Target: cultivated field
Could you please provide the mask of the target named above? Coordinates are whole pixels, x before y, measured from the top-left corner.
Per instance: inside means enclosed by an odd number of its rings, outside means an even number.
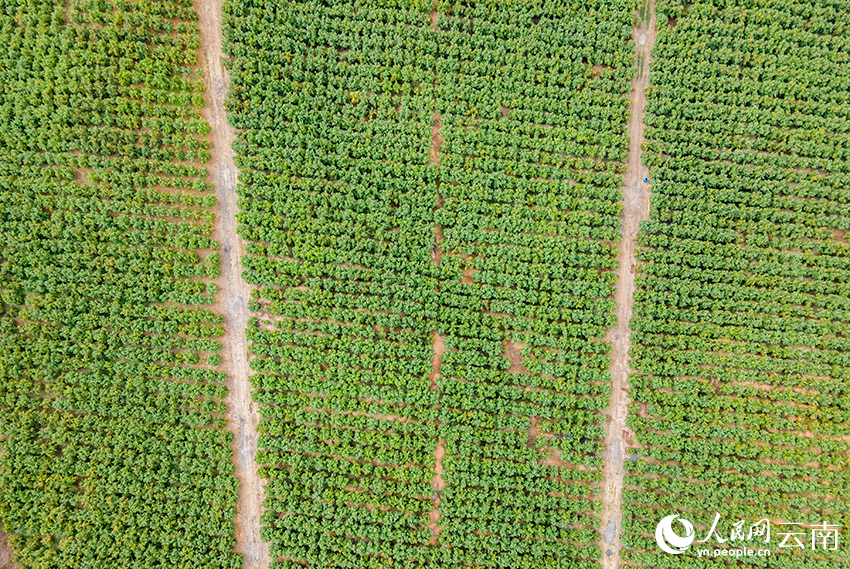
[[[231,121],[239,131],[240,234],[248,242],[245,279],[259,288],[252,308],[257,316],[249,333],[260,413],[260,473],[267,478],[263,535],[278,566],[391,567],[588,567],[597,565],[604,409],[608,406],[609,345],[603,338],[614,323],[613,288],[619,235],[620,191],[627,146],[628,97],[634,66],[633,28],[636,5],[593,3],[572,11],[552,4],[534,8],[423,4],[412,8],[376,2],[359,5],[292,2],[271,14],[254,1],[232,3],[226,33],[231,56]]]
[[[836,548],[813,547],[813,525],[850,526],[850,159],[850,13],[840,0],[649,1],[373,0],[84,0],[0,2],[0,531],[0,569],[332,568],[683,569],[725,566],[832,569],[849,561],[841,534]],[[721,545],[770,549],[771,557],[707,558],[696,551]],[[746,530],[768,519],[773,539],[762,545]],[[787,547],[787,527],[801,533],[801,547]],[[721,514],[714,539],[701,543],[716,514]]]
[[[198,44],[197,17],[190,4],[172,1],[155,3],[104,2],[4,4],[0,16],[0,258],[0,515],[21,567],[120,569],[150,567],[221,568],[242,566],[240,557],[233,554],[236,484],[231,463],[230,432],[225,429],[225,372],[218,367],[222,318],[210,310],[216,290],[219,245],[212,237],[215,200],[201,164],[208,157],[207,124],[200,118],[204,86],[194,69]]]
[[[717,531],[728,539],[732,524],[743,518],[749,525],[765,517],[775,523],[771,544],[750,542],[749,546],[774,550],[772,558],[744,557],[736,564],[776,567],[834,567],[847,560],[846,549],[812,551],[811,526],[825,522],[847,529],[850,518],[850,419],[847,395],[850,378],[850,248],[844,235],[850,227],[850,34],[850,15],[836,2],[753,3],[722,10],[711,2],[658,4],[658,24],[646,118],[648,146],[644,159],[653,173],[652,214],[641,232],[633,334],[630,425],[641,461],[632,464],[626,479],[623,535],[626,561],[640,567],[668,567],[670,555],[659,551],[652,536],[661,514],[679,513],[695,524],[698,540],[707,534],[717,512],[723,515]],[[804,548],[778,547],[788,532],[799,532]],[[702,567],[719,561],[681,558],[677,567]]]

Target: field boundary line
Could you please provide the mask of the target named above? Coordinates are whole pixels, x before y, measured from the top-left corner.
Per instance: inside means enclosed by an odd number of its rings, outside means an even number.
[[[219,369],[227,373],[227,427],[233,434],[233,462],[239,485],[235,522],[236,552],[242,554],[244,569],[267,569],[271,562],[268,544],[262,541],[260,533],[264,481],[258,476],[256,463],[258,411],[251,394],[249,358],[246,334],[249,301],[252,289],[242,278],[241,257],[244,253],[244,246],[237,233],[236,215],[238,211],[236,189],[238,171],[235,165],[232,143],[235,139],[234,129],[228,124],[224,105],[229,88],[229,75],[223,64],[222,45],[222,0],[195,0],[195,8],[199,15],[200,42],[199,63],[203,70],[206,88],[203,115],[211,127],[212,158],[208,165],[209,179],[214,184],[217,198],[214,237],[220,242],[221,274],[217,282],[220,288],[216,300],[216,310],[223,315],[225,334],[222,339],[222,360]]]
[[[655,37],[655,0],[644,0],[633,33],[636,48],[635,59],[635,75],[630,96],[629,147],[623,187],[623,207],[615,297],[617,321],[614,328],[608,331],[606,339],[612,343],[612,357],[610,367],[612,390],[609,406],[606,412],[606,422],[601,496],[602,502],[600,537],[601,562],[603,569],[619,569],[621,565],[622,495],[624,484],[626,452],[626,440],[631,437],[626,424],[629,403],[628,390],[630,330],[635,287],[636,240],[640,222],[649,218],[649,197],[648,168],[641,162],[641,153],[644,140],[644,117],[651,51]]]
[[[446,440],[438,434],[433,455],[435,460],[434,474],[432,478],[433,504],[429,514],[429,527],[431,535],[428,546],[439,546],[440,520],[440,494],[446,485],[442,478],[443,472],[442,460],[445,453]],[[436,83],[437,71],[436,63],[432,71],[432,121],[430,133],[431,137],[428,166],[436,167],[435,185],[436,201],[434,208],[435,213],[443,207],[444,199],[440,192],[440,151],[443,141],[441,133],[442,123],[441,116],[437,111]],[[438,329],[433,329],[432,334],[432,370],[429,376],[429,390],[437,393],[439,400],[439,381],[442,377],[440,372],[443,355],[446,349],[445,336],[440,334]],[[444,240],[443,229],[435,220],[432,262],[439,267],[443,252],[441,247]],[[436,59],[439,59],[439,43],[437,22],[439,6],[439,0],[433,0],[432,9],[429,15],[430,25],[435,34],[436,52]],[[439,283],[434,293],[439,294]],[[441,422],[437,421],[436,426],[438,431]]]

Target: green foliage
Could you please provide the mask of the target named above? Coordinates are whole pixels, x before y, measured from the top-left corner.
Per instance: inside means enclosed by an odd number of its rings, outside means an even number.
[[[206,568],[241,567],[241,558],[233,553],[236,482],[231,464],[230,433],[225,430],[224,375],[198,363],[201,356],[217,360],[223,318],[197,305],[212,305],[219,260],[205,252],[219,247],[211,237],[215,198],[205,183],[206,172],[196,159],[208,156],[207,126],[199,114],[203,88],[195,70],[198,41],[196,16],[189,2],[171,0],[155,3],[115,1],[39,2],[2,2],[0,9],[0,284],[0,517],[22,568],[117,569],[163,567]]]
[[[628,94],[634,69],[631,33],[638,6],[633,2],[441,3],[434,14],[432,2],[291,2],[274,4],[242,0],[227,4],[226,43],[231,56],[230,120],[238,129],[240,234],[247,241],[244,278],[259,287],[250,307],[257,316],[249,325],[254,387],[261,414],[259,464],[268,481],[263,533],[278,567],[316,566],[331,567],[592,567],[598,558],[596,518],[609,358],[605,333],[613,324],[613,287],[621,209],[619,193],[627,144]],[[445,446],[438,536],[429,532],[438,441]],[[446,341],[438,376],[431,377],[434,334]],[[434,164],[431,143],[444,140]],[[508,356],[523,360],[513,368]]]
[[[646,119],[648,140],[644,159],[652,166],[652,212],[641,233],[632,336],[631,419],[640,457],[626,476],[624,532],[626,563],[640,567],[703,567],[702,562],[683,555],[674,562],[657,548],[651,536],[660,518],[675,512],[693,521],[701,538],[718,511],[728,525],[739,519],[818,524],[824,521],[846,528],[850,522],[850,458],[847,451],[850,399],[850,250],[845,233],[850,229],[850,77],[848,66],[850,17],[842,6],[826,2],[680,2],[658,2],[660,28],[653,53]],[[736,565],[827,568],[847,559],[842,551],[775,552],[781,538],[772,541],[774,558],[738,558]]]

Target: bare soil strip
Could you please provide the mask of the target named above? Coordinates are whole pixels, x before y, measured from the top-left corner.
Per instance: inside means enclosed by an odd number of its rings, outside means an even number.
[[[8,543],[9,535],[0,530],[0,569],[17,569],[19,565],[13,562],[13,551],[11,547]],[[3,524],[0,521],[0,526]]]
[[[441,115],[435,111],[433,114],[433,120],[431,129],[432,143],[430,150],[430,164],[439,164],[439,151],[443,141],[440,131],[441,127]]]
[[[624,480],[624,463],[626,452],[626,439],[631,437],[626,428],[626,417],[630,400],[627,395],[629,367],[630,323],[635,285],[634,275],[636,239],[640,221],[649,218],[649,184],[642,181],[650,174],[641,161],[641,149],[644,139],[644,127],[643,122],[649,71],[650,54],[655,37],[655,0],[648,0],[641,12],[644,17],[637,24],[633,34],[636,47],[637,77],[632,81],[629,151],[623,189],[624,208],[622,218],[618,273],[615,296],[617,324],[606,336],[612,343],[612,360],[610,368],[612,391],[607,417],[602,490],[602,512],[600,534],[601,561],[604,569],[619,569],[621,562],[620,556],[622,511],[622,495]]]
[[[434,505],[429,515],[430,522],[429,527],[431,531],[431,538],[428,545],[438,545],[438,536],[441,530],[439,526],[440,512],[439,514],[440,493],[446,485],[443,481],[442,476],[443,470],[442,459],[445,454],[445,449],[446,439],[441,439],[438,443],[434,452],[435,460],[435,474],[432,480],[432,486],[434,491],[433,496]]]
[[[439,439],[434,452],[435,462],[435,471],[432,479],[433,495],[433,507],[429,514],[429,526],[431,533],[431,538],[427,544],[435,546],[440,542],[438,536],[441,530],[439,526],[440,512],[439,513],[440,493],[445,486],[442,477],[443,470],[442,461],[445,451],[446,439]],[[433,336],[432,370],[429,376],[431,391],[439,391],[438,380],[441,376],[440,371],[443,355],[446,349],[444,337],[435,330]],[[433,115],[429,165],[433,165],[439,168],[439,154],[443,140],[441,134],[441,115],[434,110]],[[432,259],[435,264],[439,266],[442,255],[441,246],[444,240],[443,229],[440,225],[436,225]],[[430,21],[433,31],[437,31],[438,0],[433,0],[433,8],[430,15]],[[443,207],[444,199],[440,194],[440,181],[437,177],[435,188],[437,200],[434,212]],[[436,89],[436,68],[433,69],[434,79],[433,85]],[[436,51],[439,56],[439,44]]]
[[[236,178],[238,174],[231,145],[234,139],[234,130],[227,122],[224,103],[229,87],[229,76],[222,62],[222,0],[196,0],[195,7],[200,17],[200,64],[204,72],[206,86],[204,116],[211,126],[212,146],[212,159],[208,166],[210,179],[214,183],[218,200],[214,235],[221,244],[221,272],[216,308],[224,317],[225,335],[222,340],[222,362],[219,369],[228,373],[227,426],[233,433],[233,460],[236,476],[239,482],[236,524],[237,553],[242,553],[244,569],[266,569],[270,564],[269,546],[260,539],[260,515],[262,511],[263,481],[258,477],[256,460],[258,412],[251,398],[250,373],[246,333],[248,314],[247,304],[252,290],[242,279],[241,256],[245,250],[236,232]]]
[[[440,369],[442,361],[442,356],[446,349],[444,337],[435,331],[432,333],[433,341],[432,370],[429,376],[430,384],[429,389],[432,391],[438,391],[438,385],[437,380],[441,377],[440,373]]]

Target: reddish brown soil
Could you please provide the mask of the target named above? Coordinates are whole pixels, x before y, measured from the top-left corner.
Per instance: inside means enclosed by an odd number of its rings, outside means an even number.
[[[434,491],[433,498],[433,507],[429,515],[430,522],[429,527],[431,531],[431,538],[429,545],[438,545],[438,536],[440,532],[439,522],[440,516],[439,508],[440,498],[440,493],[446,486],[442,478],[443,471],[442,460],[445,454],[445,446],[446,442],[444,439],[439,441],[434,452],[435,461],[435,473],[431,483]]]
[[[443,141],[440,131],[441,131],[441,115],[435,112],[433,114],[433,121],[431,129],[431,135],[432,141],[430,149],[430,164],[439,165],[439,151]]]
[[[227,373],[229,395],[226,401],[228,406],[227,425],[234,435],[232,449],[236,476],[239,482],[236,524],[237,552],[243,554],[244,569],[267,569],[271,562],[268,545],[260,539],[260,529],[264,481],[258,477],[256,464],[258,411],[251,397],[249,358],[245,331],[248,317],[247,303],[251,295],[251,287],[242,280],[241,257],[245,250],[236,232],[236,179],[238,174],[231,145],[235,138],[234,130],[227,122],[224,103],[229,87],[229,76],[223,64],[221,26],[222,0],[196,0],[195,7],[199,15],[200,37],[199,62],[204,72],[206,87],[203,115],[211,127],[212,159],[207,167],[218,198],[214,236],[221,244],[221,275],[218,281],[220,288],[215,309],[225,317],[225,335],[222,339],[222,361],[219,369]]]
[[[438,391],[438,385],[437,381],[441,376],[439,371],[442,363],[442,356],[446,349],[444,338],[435,331],[432,335],[433,339],[432,372],[429,374],[430,386],[430,391]]]
[[[520,353],[520,350],[526,347],[526,344],[515,342],[506,342],[506,349],[503,355],[511,362],[511,364],[506,373],[517,374],[531,375],[531,373],[523,364],[523,359]]]
[[[650,53],[655,37],[654,0],[650,0],[650,18],[648,24],[639,22],[633,33],[637,53],[634,61],[642,66],[632,84],[629,151],[623,189],[624,208],[622,218],[618,273],[615,296],[617,324],[606,336],[612,343],[612,362],[610,368],[612,391],[607,417],[602,490],[602,511],[599,544],[603,569],[620,569],[620,543],[622,515],[622,494],[625,470],[626,440],[632,437],[625,424],[629,404],[628,389],[630,329],[635,281],[634,273],[636,237],[640,221],[649,218],[649,186],[641,181],[650,174],[641,161],[641,150],[644,139],[643,120],[648,82]]]
[[[13,555],[13,551],[11,547],[8,543],[9,536],[0,529],[0,569],[18,569],[19,565],[12,561]]]

